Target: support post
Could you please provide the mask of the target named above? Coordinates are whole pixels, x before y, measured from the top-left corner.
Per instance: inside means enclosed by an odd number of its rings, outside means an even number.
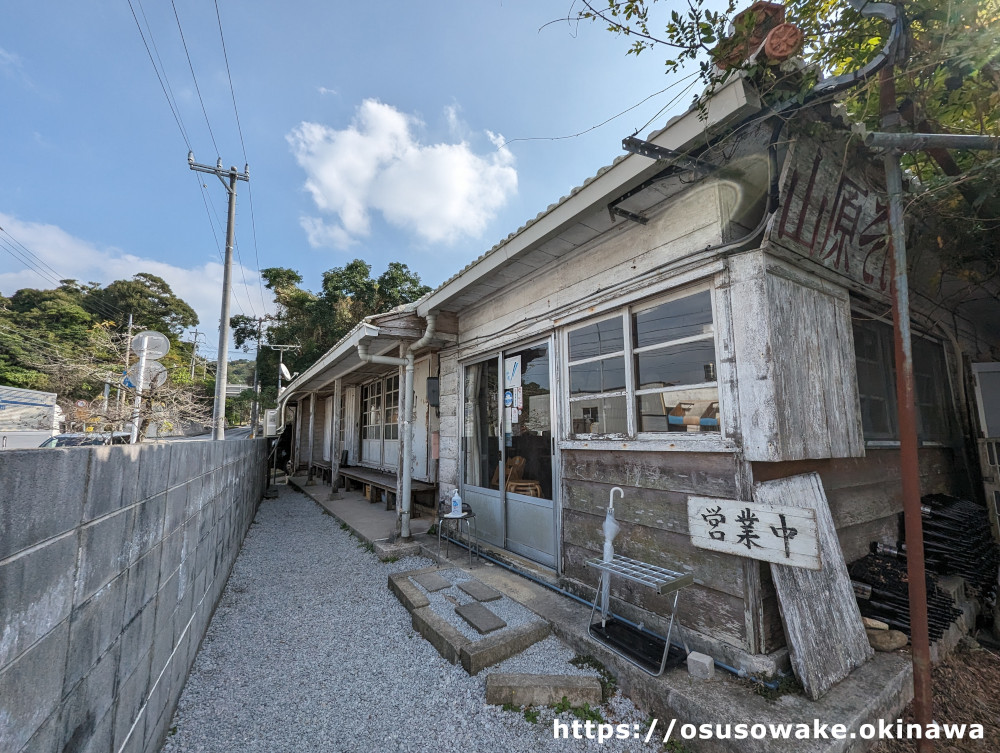
[[[317,397],[316,392],[310,393],[309,406],[308,439],[307,474],[307,484],[311,484],[313,480],[314,442],[316,405]]]
[[[404,387],[400,399],[404,418],[403,427],[402,461],[399,473],[402,475],[400,509],[400,539],[406,541],[410,539],[411,502],[412,446],[413,415],[415,402],[413,391],[413,380],[415,357],[416,352],[430,343],[434,336],[437,313],[428,313],[426,317],[426,328],[421,338],[407,347],[404,358],[373,355],[368,352],[369,343],[363,340],[357,344],[358,354],[362,361],[405,367]]]
[[[224,440],[226,391],[228,371],[228,352],[232,261],[235,227],[236,185],[238,180],[249,181],[248,166],[245,166],[243,173],[239,173],[235,167],[230,167],[228,171],[223,169],[221,157],[215,167],[194,163],[193,151],[188,153],[188,164],[192,170],[215,174],[227,190],[229,201],[222,299],[220,320],[213,425],[213,440]]]
[[[138,439],[138,424],[141,412],[141,407],[143,383],[145,376],[145,370],[147,355],[148,336],[144,336],[141,343],[140,356],[137,372],[136,392],[132,417],[132,426],[130,440],[130,444],[136,444]]]
[[[195,328],[192,338],[192,353],[190,367],[190,380],[193,382],[195,378],[195,368],[197,357],[197,335],[202,334]]]
[[[340,454],[342,450],[340,439],[340,427],[345,418],[342,414],[341,407],[343,385],[341,380],[337,379],[334,384],[333,415],[330,447],[331,461],[331,495],[336,494],[338,490],[337,486],[340,464]]]
[[[228,187],[229,201],[222,298],[220,320],[215,393],[216,412],[213,439],[224,441],[226,396],[228,369],[228,353],[231,283],[234,235],[236,188],[237,174],[234,169],[230,174],[230,182]]]
[[[913,372],[908,276],[902,196],[902,175],[899,152],[893,148],[884,154],[883,160],[887,183],[892,279],[892,316],[894,328],[894,351],[896,370],[896,393],[899,429],[901,476],[907,561],[907,571],[914,688],[913,712],[916,722],[925,730],[932,720],[932,696],[925,565],[924,558],[914,377]],[[893,128],[900,122],[895,100],[894,67],[890,65],[880,71],[880,94],[883,128]],[[934,744],[922,737],[917,742],[918,753],[930,753]]]

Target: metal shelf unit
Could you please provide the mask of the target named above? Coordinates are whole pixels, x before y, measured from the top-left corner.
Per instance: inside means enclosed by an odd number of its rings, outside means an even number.
[[[616,554],[610,563],[598,558],[586,560],[586,565],[601,571],[588,628],[590,636],[634,665],[653,676],[662,675],[666,667],[671,644],[671,638],[677,607],[680,590],[694,583],[693,575],[672,570],[636,560]],[[663,653],[656,671],[628,654],[624,649],[609,642],[605,636],[595,631],[594,615],[605,580],[613,577],[619,577],[652,589],[658,594],[665,595],[673,593],[674,597]]]

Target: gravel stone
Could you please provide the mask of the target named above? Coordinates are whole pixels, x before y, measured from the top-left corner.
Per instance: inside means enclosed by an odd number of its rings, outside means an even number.
[[[383,564],[308,498],[286,487],[275,500],[265,500],[250,530],[201,647],[172,722],[177,731],[166,739],[164,753],[351,751],[527,753],[585,748],[606,751],[647,751],[641,739],[590,742],[553,739],[554,711],[540,708],[538,723],[528,722],[520,711],[508,711],[485,703],[485,678],[491,671],[548,674],[597,674],[592,670],[568,664],[574,653],[553,636],[474,677],[443,659],[431,645],[412,630],[409,614],[387,587],[387,575],[431,566],[426,558],[410,557]],[[645,735],[644,716],[627,699],[618,694],[601,708],[606,722],[632,724]],[[506,612],[496,611],[509,625],[518,610],[533,618],[529,611],[505,597]],[[469,578],[458,571],[440,571],[454,583]],[[570,724],[576,717],[558,714],[560,721]],[[455,604],[442,598],[454,619]]]
[[[474,598],[456,586],[473,579],[467,573],[456,568],[450,568],[436,572],[451,583],[453,587],[432,592],[426,589],[412,577],[408,579],[427,596],[431,610],[458,630],[460,634],[472,641],[478,641],[485,638],[455,612],[455,607],[477,602]],[[523,625],[538,619],[531,611],[506,596],[502,596],[499,600],[482,604],[506,623],[507,627],[490,633],[490,636],[501,635],[506,631]]]

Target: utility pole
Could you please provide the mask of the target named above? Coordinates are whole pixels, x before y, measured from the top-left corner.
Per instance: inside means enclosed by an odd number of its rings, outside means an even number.
[[[260,389],[259,378],[259,352],[261,347],[262,331],[262,326],[267,317],[257,317],[257,349],[255,355],[255,361],[253,391],[254,396],[251,408],[251,427],[250,438],[256,438],[256,429],[259,416],[259,393]]]
[[[278,389],[277,397],[280,398],[282,383],[282,376],[283,354],[285,350],[299,350],[299,345],[269,345],[265,346],[279,351]]]
[[[195,377],[195,369],[197,346],[197,338],[200,333],[196,328],[193,333],[192,342],[192,352],[190,370],[190,378],[193,383]]]
[[[195,163],[193,152],[189,150],[188,161],[190,169],[216,175],[227,191],[229,200],[222,300],[220,320],[215,397],[215,409],[213,439],[224,440],[226,389],[227,383],[229,327],[232,262],[235,226],[236,186],[238,180],[249,181],[248,165],[245,165],[243,173],[239,173],[234,166],[226,170],[222,167],[222,161],[220,157],[215,167]],[[225,178],[229,179],[228,185]]]
[[[128,320],[128,332],[125,350],[125,368],[123,374],[123,378],[127,374],[129,366],[132,335],[133,323],[133,316],[130,312]],[[116,395],[116,407],[120,410],[123,399],[123,394],[119,386]]]
[[[145,377],[145,371],[147,359],[148,337],[144,336],[141,343],[139,364],[135,389],[136,391],[132,416],[132,426],[130,438],[130,444],[136,444],[138,440],[139,422],[141,414],[141,409],[143,397],[143,384]]]

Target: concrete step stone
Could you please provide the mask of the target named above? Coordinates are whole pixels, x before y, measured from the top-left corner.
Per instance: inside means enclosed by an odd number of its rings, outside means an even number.
[[[472,603],[456,607],[455,612],[480,633],[484,635],[502,628],[506,627],[507,623],[477,601]]]
[[[514,673],[492,673],[486,677],[486,701],[491,704],[500,705],[509,703],[518,706],[553,706],[559,703],[564,696],[572,706],[580,706],[586,703],[596,705],[602,703],[602,688],[598,678],[591,676],[569,675],[538,675]]]
[[[429,592],[436,592],[451,587],[452,583],[437,573],[433,572],[427,572],[412,577],[412,580]]]
[[[473,579],[458,584],[458,588],[473,598],[480,602],[488,602],[498,600],[503,596],[499,591],[477,580]]]

